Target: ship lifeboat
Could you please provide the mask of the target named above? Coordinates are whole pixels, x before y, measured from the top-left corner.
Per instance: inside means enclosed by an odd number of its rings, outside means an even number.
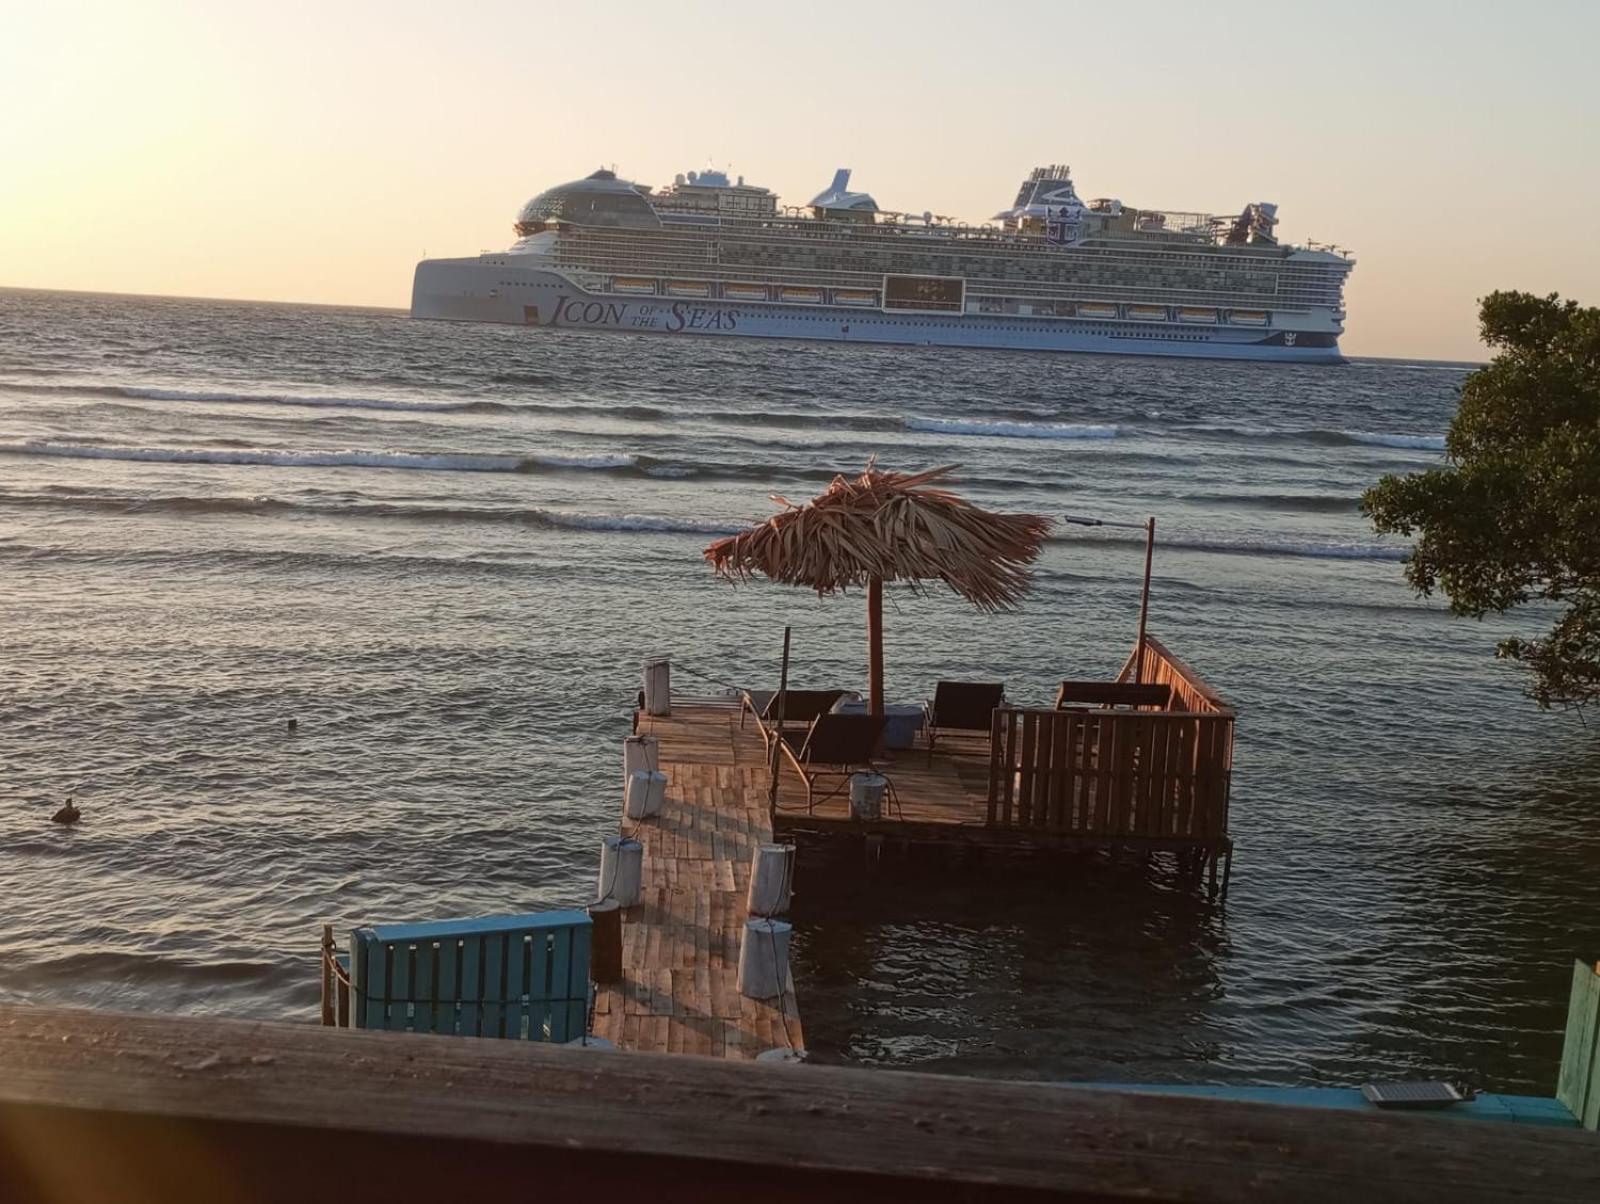
[[[833,299],[836,304],[851,306],[865,306],[869,307],[877,305],[877,293],[872,290],[848,289],[834,289],[833,294]]]
[[[1129,310],[1130,317],[1137,320],[1154,321],[1167,321],[1168,315],[1166,307],[1158,305],[1132,305]]]
[[[627,277],[615,277],[613,281],[613,291],[618,293],[637,294],[654,294],[657,290],[657,285],[655,280],[651,278]]]
[[[1077,306],[1078,316],[1082,318],[1099,319],[1114,319],[1119,315],[1116,305],[1110,303],[1092,302],[1080,302]]]
[[[711,296],[711,285],[704,281],[671,280],[666,283],[666,290],[669,295],[682,297],[705,298]]]
[[[1179,322],[1212,324],[1218,322],[1218,313],[1216,309],[1197,307],[1180,307],[1177,312]]]
[[[762,284],[735,282],[723,284],[723,295],[725,299],[747,301],[767,301],[769,296],[767,286]]]
[[[1265,326],[1268,321],[1268,314],[1264,311],[1240,310],[1231,310],[1229,317],[1230,323],[1251,326]]]
[[[804,304],[820,304],[823,299],[822,289],[818,288],[799,286],[781,286],[779,290],[779,299],[784,302]]]

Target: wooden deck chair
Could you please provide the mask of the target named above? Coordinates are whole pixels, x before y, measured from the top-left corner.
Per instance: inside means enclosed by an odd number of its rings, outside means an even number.
[[[781,749],[806,784],[808,813],[812,812],[818,800],[815,793],[817,781],[825,777],[839,777],[842,783],[822,798],[830,798],[847,787],[851,774],[860,771],[876,771],[873,764],[887,724],[886,716],[826,713],[817,716],[803,733],[787,732],[781,734]]]
[[[786,729],[808,727],[818,716],[828,713],[842,699],[856,696],[853,692],[841,689],[827,690],[809,690],[789,689],[784,693],[782,726]],[[742,729],[747,715],[754,715],[765,744],[769,748],[778,728],[779,693],[775,691],[753,691],[743,691],[740,724]]]
[[[991,733],[994,709],[1005,704],[1005,688],[1003,683],[970,683],[941,681],[936,684],[935,697],[924,705],[924,720],[928,757],[930,765],[937,737],[940,732],[978,734],[987,739]]]

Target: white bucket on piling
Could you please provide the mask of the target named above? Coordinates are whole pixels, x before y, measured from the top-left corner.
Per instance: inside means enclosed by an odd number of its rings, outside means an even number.
[[[639,841],[619,836],[610,836],[603,839],[597,895],[601,899],[614,899],[624,908],[636,906],[642,899],[642,861],[643,845]]]
[[[670,673],[670,660],[663,658],[646,661],[643,670],[643,688],[646,713],[652,716],[665,716],[670,714],[671,696]]]
[[[624,764],[624,789],[634,773],[642,770],[647,771],[657,771],[660,765],[659,738],[653,734],[627,736],[623,742]]]
[[[738,966],[738,990],[746,997],[761,1000],[776,998],[781,995],[788,976],[788,955],[791,926],[787,921],[754,917],[746,922]]]
[[[628,819],[641,820],[659,814],[664,804],[668,777],[662,772],[641,769],[633,773],[628,779],[625,797],[625,813]]]
[[[861,772],[852,775],[850,781],[850,806],[852,819],[867,821],[879,820],[888,784],[887,778],[877,773]]]
[[[756,846],[754,851],[747,903],[748,913],[753,916],[770,917],[787,915],[791,900],[795,846],[791,844],[767,843]]]

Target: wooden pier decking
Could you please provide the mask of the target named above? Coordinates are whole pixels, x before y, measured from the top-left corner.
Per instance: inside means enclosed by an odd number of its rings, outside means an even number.
[[[747,894],[754,848],[774,839],[767,806],[768,769],[761,739],[754,727],[741,732],[738,704],[676,700],[671,717],[639,716],[639,731],[660,738],[661,768],[668,776],[666,802],[660,814],[641,821],[626,821],[626,832],[643,843],[642,903],[623,912],[623,981],[598,988],[593,1033],[625,1049],[750,1059],[770,1050],[804,1049],[804,1039],[792,978],[781,1001],[755,1001],[743,997],[736,987],[739,951],[747,915]]]

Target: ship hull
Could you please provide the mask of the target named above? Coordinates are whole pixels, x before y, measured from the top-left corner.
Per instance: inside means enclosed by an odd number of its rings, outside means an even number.
[[[1343,362],[1335,333],[1325,330],[1248,327],[1195,327],[1169,323],[1012,315],[900,313],[854,306],[786,304],[611,293],[587,289],[560,270],[516,266],[513,256],[480,259],[423,261],[416,269],[411,312],[414,318],[624,333],[652,333],[1003,350],[1157,356],[1325,364]]]

